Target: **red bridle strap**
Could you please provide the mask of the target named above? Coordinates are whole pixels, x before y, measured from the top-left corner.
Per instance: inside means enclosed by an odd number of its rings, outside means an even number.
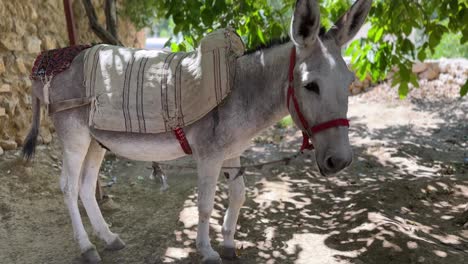
[[[349,127],[349,120],[344,118],[332,120],[327,122],[321,123],[312,127],[309,127],[309,124],[300,110],[299,104],[296,96],[294,90],[294,71],[296,59],[296,48],[293,46],[290,57],[289,74],[288,82],[289,80],[287,95],[287,103],[288,111],[290,108],[290,102],[292,99],[293,103],[294,109],[298,117],[302,127],[302,128],[306,130],[302,132],[303,136],[303,142],[300,150],[302,151],[306,149],[310,150],[314,148],[310,141],[309,130],[312,135],[331,128],[336,127],[344,126]]]
[[[323,123],[319,124],[315,126],[311,127],[311,132],[314,134],[318,133],[325,130],[335,127],[344,126],[349,127],[349,120],[347,119],[336,119]]]

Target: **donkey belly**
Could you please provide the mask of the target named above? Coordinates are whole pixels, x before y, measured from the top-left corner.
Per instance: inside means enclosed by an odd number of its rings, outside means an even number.
[[[148,134],[126,133],[91,129],[91,133],[95,139],[112,152],[118,155],[132,160],[151,161],[162,161],[175,159],[186,155],[182,150],[178,142],[175,138],[173,134],[169,133],[157,134]]]

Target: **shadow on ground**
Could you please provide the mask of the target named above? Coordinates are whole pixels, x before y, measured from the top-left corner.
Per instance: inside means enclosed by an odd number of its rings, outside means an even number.
[[[338,176],[324,178],[318,174],[311,153],[287,165],[272,166],[246,172],[247,201],[241,211],[237,234],[239,260],[222,263],[302,263],[306,264],[341,263],[431,263],[463,263],[468,256],[468,231],[463,220],[457,219],[467,207],[468,189],[468,168],[466,163],[468,126],[465,112],[466,102],[460,101],[449,105],[423,102],[413,103],[405,109],[423,118],[417,122],[410,118],[392,122],[379,117],[379,113],[351,113],[352,124],[351,137],[355,153],[355,160],[351,167]],[[171,187],[166,193],[160,193],[158,181],[148,178],[150,164],[123,160],[109,155],[101,174],[104,183],[116,175],[117,183],[105,190],[112,198],[113,203],[103,205],[104,213],[113,231],[118,232],[128,245],[120,252],[104,252],[102,244],[93,236],[104,263],[199,263],[199,257],[195,251],[197,214],[196,177],[194,170],[166,170]],[[56,145],[42,148],[37,161],[30,168],[19,162],[15,153],[7,154],[0,163],[0,255],[5,263],[80,263],[79,255],[58,186],[59,152]],[[298,149],[301,142],[299,133],[291,129],[269,129],[246,154],[247,160],[264,161],[289,156]],[[213,245],[218,249],[221,241],[220,229],[228,198],[224,180],[220,180],[211,224]],[[182,159],[181,163],[192,163]]]

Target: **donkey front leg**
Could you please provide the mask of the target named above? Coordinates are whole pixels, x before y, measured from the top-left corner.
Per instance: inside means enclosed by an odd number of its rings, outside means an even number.
[[[92,140],[82,169],[82,182],[79,193],[84,206],[94,230],[98,237],[105,241],[106,245],[106,249],[113,250],[119,250],[125,247],[125,243],[121,240],[117,234],[112,233],[104,219],[97,203],[95,194],[97,181],[100,167],[105,154],[106,150],[102,148],[96,140]]]
[[[245,188],[244,179],[242,176],[236,177],[240,169],[223,169],[223,173],[226,178],[228,182],[229,200],[229,205],[225,215],[222,229],[223,239],[223,246],[222,257],[228,259],[236,259],[236,248],[234,238],[235,233],[240,209],[245,201]],[[240,167],[240,157],[226,160],[223,165],[225,167]]]
[[[83,257],[88,263],[99,263],[101,259],[94,245],[90,241],[83,224],[78,206],[78,197],[80,182],[80,175],[83,163],[85,159],[91,139],[89,135],[83,134],[76,134],[76,137],[60,137],[63,132],[58,130],[59,137],[61,138],[63,146],[63,163],[60,186],[64,196],[65,202],[68,208],[72,223],[74,234],[74,236],[78,243]]]
[[[209,235],[209,222],[213,208],[217,182],[220,172],[223,160],[221,157],[215,157],[214,158],[198,160],[197,162],[198,174],[198,208],[199,216],[197,238],[197,248],[203,258],[203,263],[207,264],[210,263],[220,263],[221,261],[219,254],[211,247]]]

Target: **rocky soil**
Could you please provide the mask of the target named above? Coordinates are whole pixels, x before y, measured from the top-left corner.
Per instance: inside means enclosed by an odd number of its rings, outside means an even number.
[[[465,263],[468,258],[468,218],[465,212],[468,205],[468,98],[458,98],[459,90],[442,81],[427,81],[421,89],[413,91],[406,100],[398,100],[395,90],[384,84],[350,99],[351,139],[354,150],[354,163],[342,173],[336,176],[325,178],[318,174],[312,152],[287,165],[272,166],[246,172],[247,200],[241,212],[237,236],[239,261],[223,263],[282,263],[314,264],[335,263],[378,264],[403,263],[450,264]],[[101,179],[104,184],[111,183],[104,189],[112,199],[101,205],[112,230],[120,234],[127,244],[126,249],[116,252],[107,252],[95,236],[91,235],[105,263],[199,263],[199,257],[195,252],[196,220],[196,171],[189,169],[166,169],[170,187],[166,192],[159,192],[160,182],[149,177],[151,164],[131,161],[108,155],[101,171]],[[50,145],[39,147],[38,155],[32,165],[21,162],[17,151],[8,151],[0,157],[0,263],[81,263],[77,246],[74,242],[69,218],[59,188],[60,148],[54,139]],[[300,134],[294,129],[271,128],[255,139],[255,143],[245,154],[245,162],[269,160],[291,155],[299,148],[301,141]],[[212,221],[212,242],[217,248],[221,237],[220,226],[227,203],[227,194],[224,181],[221,176]],[[92,234],[87,218],[84,217],[87,230]],[[191,163],[190,159],[175,162]]]

